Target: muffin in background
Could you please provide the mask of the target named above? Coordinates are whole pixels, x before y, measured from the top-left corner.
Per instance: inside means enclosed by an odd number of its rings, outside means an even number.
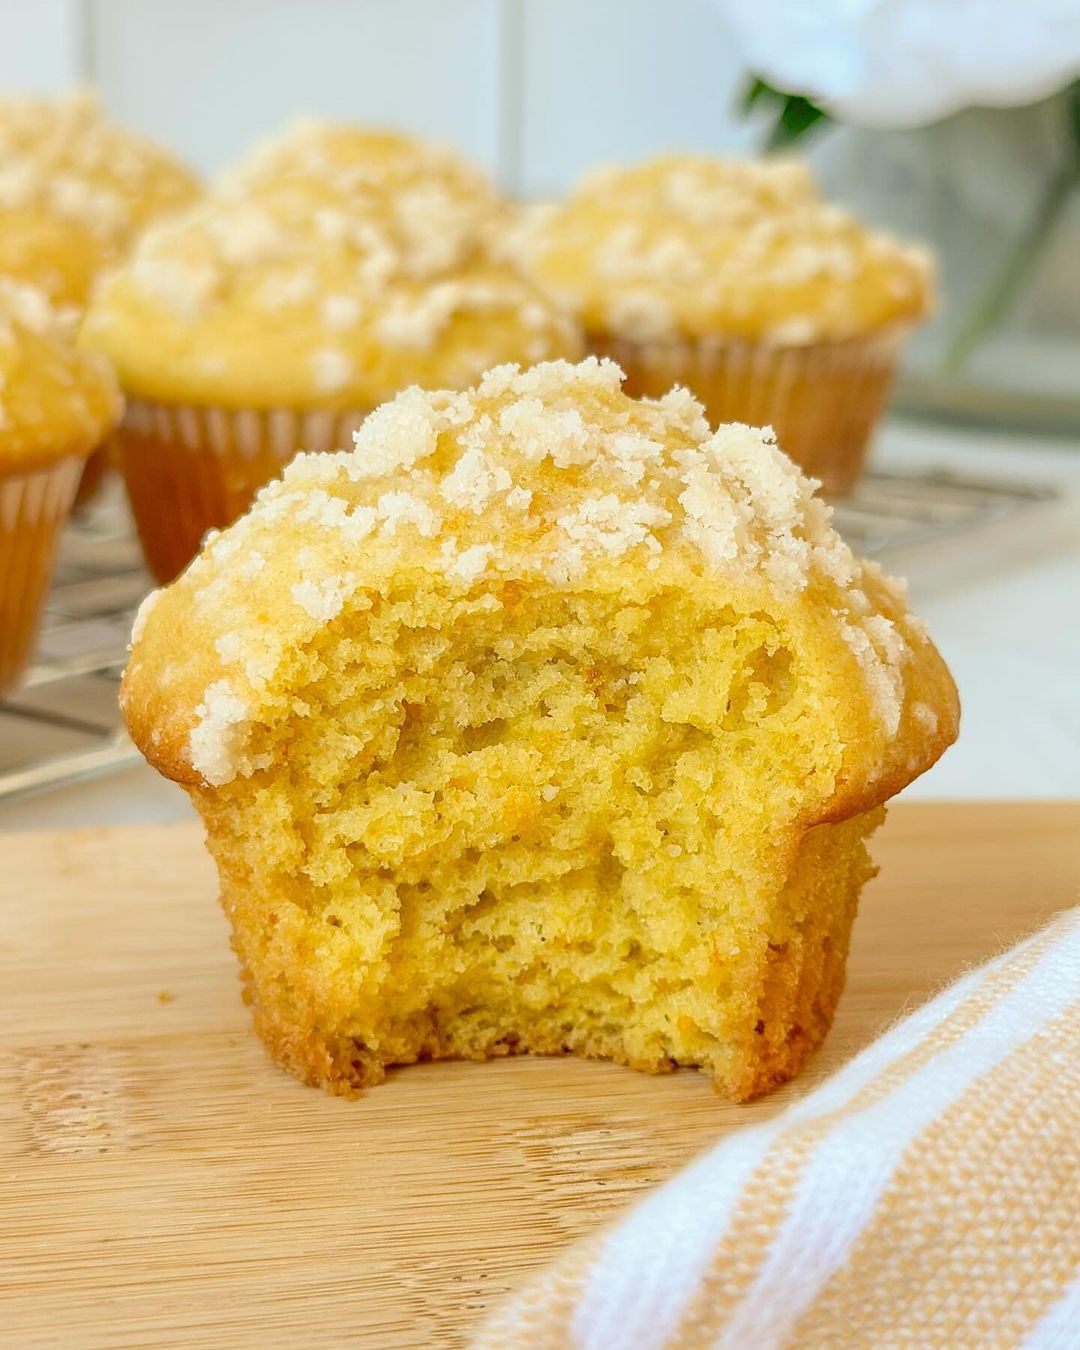
[[[379,1081],[391,1064],[525,1052],[601,1056],[653,1072],[697,1064],[733,1099],[753,1097],[791,1076],[826,1033],[839,995],[859,890],[873,871],[865,846],[887,799],[932,764],[956,735],[958,702],[949,672],[897,587],[842,543],[810,485],[763,431],[742,426],[711,427],[685,389],[640,403],[625,397],[612,362],[495,368],[468,392],[409,390],[378,409],[358,431],[352,453],[299,456],[174,584],[150,598],[138,616],[120,700],[133,739],[156,769],[185,787],[204,820],[259,1034],[278,1063],[305,1080],[345,1095]]]
[[[658,396],[675,383],[685,384],[702,400],[713,423],[732,421],[773,426],[785,450],[833,495],[850,491],[862,466],[872,431],[883,409],[902,343],[932,303],[932,266],[926,251],[864,228],[842,210],[822,202],[807,168],[798,161],[726,161],[695,155],[665,155],[635,166],[593,171],[562,206],[528,212],[508,236],[507,250],[581,315],[589,350],[614,357],[626,371],[628,391]]]
[[[39,288],[61,312],[78,313],[87,302],[97,276],[126,255],[134,239],[149,221],[189,204],[201,190],[196,176],[169,153],[152,142],[106,121],[96,98],[85,90],[55,98],[0,97],[0,274]],[[106,470],[107,456],[104,447],[87,460],[77,494],[77,504],[92,498]]]
[[[459,266],[485,248],[489,235],[507,215],[509,207],[483,172],[452,148],[393,129],[304,118],[259,145],[225,172],[219,185],[222,193],[246,197],[287,199],[295,193],[300,211],[348,207],[353,213],[376,212],[384,226],[408,242],[411,264],[426,274]]]
[[[114,376],[106,361],[71,344],[70,331],[39,291],[0,277],[0,693],[13,686],[30,655],[51,573],[60,530],[68,515],[86,458],[101,444],[120,412],[120,400]]]
[[[125,255],[134,239],[150,220],[189,204],[199,193],[199,182],[192,172],[156,144],[106,121],[94,95],[81,91],[57,98],[0,98],[0,274],[33,284],[57,306],[84,306],[96,275]]]
[[[367,412],[408,385],[464,387],[495,363],[580,355],[580,333],[574,320],[510,265],[490,258],[475,227],[429,183],[404,194],[397,183],[357,185],[353,166],[339,174],[321,161],[272,176],[248,196],[233,188],[146,232],[128,264],[106,280],[87,316],[81,340],[112,359],[129,402],[115,444],[150,569],[163,582],[185,567],[208,529],[225,525],[245,509],[255,491],[300,449],[325,450],[344,446]]]

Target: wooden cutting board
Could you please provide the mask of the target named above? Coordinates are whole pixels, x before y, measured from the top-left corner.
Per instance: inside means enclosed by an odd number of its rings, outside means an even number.
[[[336,1100],[296,1083],[268,1063],[247,1025],[209,864],[194,826],[0,835],[0,1343],[20,1347],[459,1345],[485,1309],[529,1271],[671,1173],[727,1131],[767,1117],[817,1082],[933,989],[1080,898],[1080,804],[897,805],[875,844],[883,875],[865,892],[844,999],[830,1041],[797,1083],[750,1107],[725,1105],[693,1071],[653,1079],[616,1066],[560,1059],[403,1068],[359,1101]]]

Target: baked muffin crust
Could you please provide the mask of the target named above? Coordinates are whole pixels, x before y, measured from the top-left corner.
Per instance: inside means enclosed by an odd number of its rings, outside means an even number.
[[[678,338],[755,339],[788,346],[856,338],[892,325],[908,325],[925,315],[931,300],[932,270],[928,252],[861,226],[847,213],[822,201],[806,167],[795,160],[727,161],[700,155],[665,155],[628,168],[605,168],[589,174],[563,206],[533,210],[511,235],[508,247],[544,283],[579,311],[588,330],[644,341]]]
[[[576,366],[557,361],[523,372],[513,366],[494,369],[470,392],[408,390],[370,416],[355,436],[355,449],[332,455],[301,455],[260,494],[251,512],[210,543],[185,577],[161,596],[174,618],[161,620],[167,634],[181,613],[192,640],[187,652],[167,651],[169,700],[158,699],[159,669],[140,674],[159,644],[136,648],[124,695],[137,720],[142,689],[166,754],[145,745],[162,770],[185,781],[221,784],[243,770],[246,740],[235,728],[258,721],[259,699],[288,653],[302,648],[350,602],[403,571],[431,572],[451,589],[482,593],[488,586],[538,584],[571,588],[609,571],[630,590],[655,591],[677,579],[687,587],[720,583],[814,626],[831,646],[829,669],[846,686],[836,738],[844,743],[843,791],[878,800],[927,767],[955,734],[951,682],[920,624],[906,609],[901,588],[871,563],[859,560],[834,531],[827,507],[763,430],[733,425],[712,431],[693,397],[678,388],[659,401],[627,399],[615,364],[591,358]],[[215,718],[204,694],[223,678],[245,717]],[[835,783],[809,814],[821,819],[834,812]],[[944,710],[931,734],[922,704]]]
[[[470,248],[467,260],[453,260],[442,248],[439,224],[419,205],[416,216],[402,215],[402,201],[377,198],[360,207],[332,196],[322,184],[296,180],[281,191],[250,199],[230,196],[209,200],[144,234],[129,264],[106,281],[87,317],[82,339],[114,361],[126,392],[144,399],[227,407],[355,408],[373,406],[413,381],[431,386],[467,384],[498,359],[533,361],[580,351],[579,330],[565,312],[511,267]],[[408,220],[425,222],[409,233]]]

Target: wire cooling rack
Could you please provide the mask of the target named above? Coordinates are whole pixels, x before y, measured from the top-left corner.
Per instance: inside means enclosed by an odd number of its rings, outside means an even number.
[[[134,609],[151,587],[119,482],[113,479],[90,508],[73,518],[65,531],[40,632],[35,660],[16,690],[0,703],[0,802],[119,769],[137,761],[139,756],[121,729],[117,707],[117,685],[124,663]]]
[[[1008,517],[1025,508],[1057,498],[1057,490],[1048,486],[974,479],[944,471],[913,473],[874,471],[864,475],[854,496],[834,503],[834,524],[855,551],[873,557],[915,546],[923,547],[953,534],[985,526]]]
[[[116,703],[117,684],[125,659],[133,612],[152,584],[145,570],[119,483],[113,479],[90,509],[73,519],[65,532],[39,640],[36,660],[17,691],[0,705],[0,802],[118,770],[138,761],[139,756],[120,726]],[[835,507],[836,526],[857,551],[876,557],[899,548],[928,545],[951,533],[982,527],[1056,496],[1053,488],[974,480],[946,473],[912,474],[873,472],[865,475],[856,494]]]

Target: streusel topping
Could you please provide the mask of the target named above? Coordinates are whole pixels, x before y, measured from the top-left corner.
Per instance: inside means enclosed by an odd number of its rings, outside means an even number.
[[[243,768],[244,723],[281,659],[352,606],[368,607],[396,575],[440,572],[450,590],[470,595],[479,606],[502,605],[507,582],[575,590],[618,568],[663,585],[665,575],[724,579],[771,605],[792,606],[811,587],[825,596],[838,633],[863,671],[869,700],[886,734],[896,734],[903,700],[902,667],[917,629],[876,612],[862,586],[868,573],[833,529],[828,509],[767,431],[734,424],[711,430],[698,403],[681,388],[656,401],[628,399],[621,391],[622,372],[612,363],[591,358],[577,365],[554,361],[524,372],[513,366],[496,368],[468,392],[408,390],[367,418],[350,451],[300,456],[261,494],[248,514],[207,544],[184,578],[196,616],[216,633],[221,670],[205,691],[190,744],[191,761],[208,782],[222,782]],[[260,620],[270,591],[286,600],[272,625]]]
[[[104,120],[98,99],[82,90],[62,98],[0,98],[0,212],[34,207],[79,223],[107,245],[120,246],[150,217],[189,203],[198,191],[197,180],[184,166],[154,144]]]
[[[631,168],[593,171],[564,206],[526,213],[508,233],[507,249],[579,311],[588,327],[639,342],[681,337],[752,338],[793,345],[852,337],[889,324],[910,322],[924,313],[930,302],[932,270],[928,252],[862,227],[847,213],[822,201],[805,166],[791,161],[740,162],[671,154]]]
[[[580,352],[578,328],[568,314],[514,268],[472,249],[470,259],[453,261],[415,232],[399,230],[401,204],[327,207],[320,185],[291,183],[286,195],[212,197],[144,234],[128,265],[105,282],[85,324],[86,341],[112,358],[128,391],[146,398],[240,406],[323,406],[358,409],[379,403],[415,380],[429,386],[467,385],[498,360],[537,361]]]

